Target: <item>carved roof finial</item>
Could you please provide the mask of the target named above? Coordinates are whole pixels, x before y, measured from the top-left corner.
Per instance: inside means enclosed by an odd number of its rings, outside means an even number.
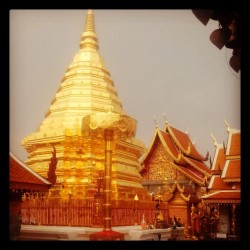
[[[217,148],[218,144],[215,138],[212,133],[211,131],[211,136],[213,140],[215,148],[216,146]]]
[[[208,150],[205,158],[205,161],[207,161],[209,157],[209,152]]]
[[[210,170],[212,167],[213,163],[211,158],[211,154],[209,158],[210,162]]]
[[[156,127],[158,128],[158,126],[155,115],[153,117],[154,122]]]
[[[168,122],[166,118],[166,114],[164,112],[163,116],[164,116],[165,123],[167,126]]]
[[[196,137],[195,137],[192,143],[193,143],[194,146],[196,142]]]
[[[230,127],[227,121],[225,120],[227,119],[224,119],[225,125],[226,123],[227,131],[228,133],[230,131]]]

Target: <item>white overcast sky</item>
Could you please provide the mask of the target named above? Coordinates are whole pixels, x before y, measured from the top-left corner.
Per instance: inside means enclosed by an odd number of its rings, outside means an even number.
[[[166,10],[94,10],[96,31],[99,41],[99,52],[103,57],[107,68],[110,72],[119,97],[127,114],[137,120],[137,132],[136,137],[144,142],[147,148],[150,145],[155,127],[154,116],[159,127],[164,128],[164,114],[171,125],[183,131],[189,128],[189,133],[192,140],[196,138],[196,147],[201,154],[205,155],[207,151],[214,157],[214,148],[212,139],[210,135],[211,130],[219,144],[228,141],[224,119],[228,122],[231,128],[240,129],[240,74],[233,71],[227,63],[233,51],[224,47],[221,51],[211,43],[209,39],[211,32],[218,28],[218,22],[210,20],[206,27],[195,17],[191,10]],[[26,150],[21,146],[21,140],[31,133],[36,131],[43,120],[53,98],[60,84],[65,72],[79,48],[81,34],[84,29],[87,10],[10,10],[10,151],[23,161],[27,158]]]

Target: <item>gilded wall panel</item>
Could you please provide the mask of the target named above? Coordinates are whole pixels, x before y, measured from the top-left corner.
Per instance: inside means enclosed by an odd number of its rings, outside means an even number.
[[[174,167],[170,165],[173,161],[171,157],[168,153],[163,147],[161,143],[158,142],[156,145],[155,149],[149,161],[148,160],[149,174],[149,179],[152,180],[156,180],[173,179],[175,174]]]

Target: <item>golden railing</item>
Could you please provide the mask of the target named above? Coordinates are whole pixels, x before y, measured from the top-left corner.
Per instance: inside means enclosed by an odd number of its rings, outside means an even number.
[[[22,202],[21,216],[22,218],[22,224],[37,225],[46,225],[69,226],[101,227],[103,226],[103,209],[100,205],[98,210],[96,208],[96,201],[93,199],[70,199],[66,200],[56,199],[48,199],[44,200],[38,199],[30,199]],[[155,212],[156,214],[155,202],[151,201],[137,201],[136,203],[132,200],[121,200],[119,201],[112,201],[111,220],[112,226],[119,226],[140,225],[143,216],[148,224],[154,224],[155,220]],[[167,219],[169,214],[167,202],[162,202],[160,209],[165,219]],[[95,218],[100,217],[98,220]]]

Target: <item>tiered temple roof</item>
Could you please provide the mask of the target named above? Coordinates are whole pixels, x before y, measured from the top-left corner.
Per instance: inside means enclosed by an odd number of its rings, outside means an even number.
[[[208,160],[208,153],[205,157],[200,154],[191,140],[188,134],[181,131],[166,123],[164,130],[161,130],[157,125],[156,127],[154,136],[151,144],[147,152],[142,159],[142,164],[141,175],[148,171],[146,162],[150,157],[157,143],[157,139],[163,145],[164,149],[171,157],[173,161],[172,166],[191,180],[198,184],[202,186],[206,185],[207,179],[211,177],[212,171],[208,168],[204,162]]]
[[[209,194],[202,197],[205,202],[214,203],[231,203],[240,202],[241,184],[240,186],[241,178],[241,174],[240,167],[241,169],[240,150],[240,132],[241,131],[229,128],[228,124],[226,122],[227,126],[228,138],[226,146],[217,143],[214,137],[213,137],[215,148],[215,154],[213,163],[212,167],[213,175],[210,181],[208,186]]]

